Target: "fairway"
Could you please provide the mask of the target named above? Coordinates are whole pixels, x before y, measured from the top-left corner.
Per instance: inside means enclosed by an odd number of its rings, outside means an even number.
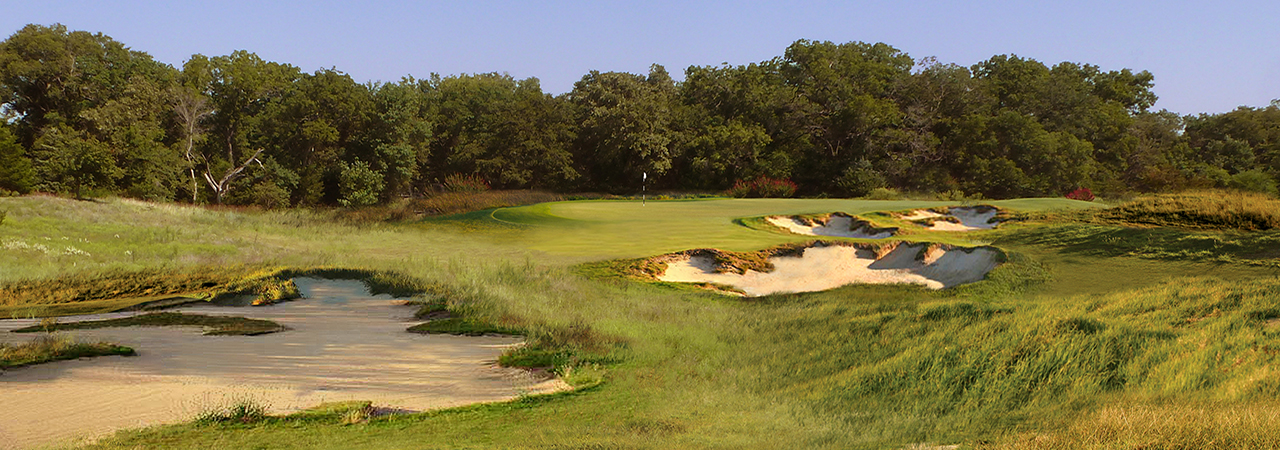
[[[529,226],[521,245],[550,253],[596,258],[619,258],[648,256],[694,248],[715,248],[737,251],[757,250],[771,245],[808,240],[803,236],[764,232],[743,226],[734,220],[761,216],[811,214],[838,212],[858,214],[876,211],[896,211],[958,205],[954,202],[920,201],[883,201],[832,199],[716,199],[679,201],[589,201],[559,202],[496,210],[491,213],[494,220]],[[1015,211],[1036,211],[1098,207],[1098,204],[1056,198],[1052,199],[1024,199],[982,202]]]

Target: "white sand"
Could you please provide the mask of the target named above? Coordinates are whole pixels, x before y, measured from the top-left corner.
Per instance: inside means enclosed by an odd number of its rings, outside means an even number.
[[[945,217],[947,216],[930,210],[916,210],[907,215],[900,217],[904,220],[912,221]]]
[[[982,280],[997,264],[998,251],[988,248],[978,248],[971,251],[935,249],[920,258],[916,258],[926,246],[898,245],[879,257],[872,251],[849,246],[812,247],[805,249],[800,257],[774,257],[769,260],[776,267],[772,272],[717,273],[713,260],[706,257],[681,257],[668,262],[668,269],[658,278],[663,281],[676,282],[707,282],[733,286],[754,297],[776,293],[820,291],[854,283],[886,284],[907,283],[922,284],[934,290]]]
[[[185,421],[204,408],[245,395],[267,404],[273,413],[286,413],[332,401],[369,400],[376,406],[416,411],[513,398],[521,394],[550,392],[569,388],[559,379],[541,379],[525,371],[498,367],[495,362],[503,350],[522,341],[515,337],[461,337],[407,333],[415,310],[385,296],[370,297],[361,282],[300,279],[296,282],[307,298],[272,306],[232,308],[206,306],[180,309],[184,312],[270,319],[294,329],[262,336],[202,336],[196,327],[131,327],[67,332],[82,340],[105,340],[136,348],[140,356],[95,358],[49,363],[0,373],[0,449],[17,449],[99,437],[117,429]],[[4,332],[35,323],[31,320],[4,320],[0,322],[0,342],[20,342],[37,336]],[[60,319],[66,321],[106,318],[100,315]]]
[[[815,226],[806,224],[796,218],[780,216],[772,216],[765,218],[768,222],[774,225],[799,235],[824,236],[843,237],[869,239],[884,239],[894,235],[890,230],[878,233],[868,233],[861,227],[856,230],[852,229],[854,221],[852,217],[841,215],[831,215],[825,223]]]
[[[999,224],[991,220],[998,214],[997,210],[991,209],[981,212],[976,208],[966,207],[950,207],[947,214],[943,214],[928,210],[917,210],[907,215],[902,215],[902,219],[910,221],[951,217],[957,219],[959,223],[946,220],[936,220],[926,228],[938,231],[968,231],[994,228]]]

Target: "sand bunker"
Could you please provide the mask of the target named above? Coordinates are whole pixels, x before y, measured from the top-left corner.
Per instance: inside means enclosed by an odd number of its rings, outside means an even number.
[[[948,207],[945,214],[930,210],[917,210],[905,215],[900,216],[901,219],[911,221],[928,221],[926,228],[938,231],[968,231],[995,228],[999,223],[994,220],[999,212],[996,208],[987,206],[978,206],[974,207]]]
[[[261,336],[202,336],[195,327],[132,327],[68,332],[80,340],[105,340],[137,348],[137,357],[105,357],[51,363],[2,372],[0,381],[0,449],[24,448],[104,435],[116,429],[189,420],[202,409],[236,396],[248,396],[267,404],[273,413],[285,413],[333,401],[368,400],[379,406],[416,411],[481,402],[508,400],[522,394],[549,392],[568,388],[561,380],[535,377],[526,371],[497,367],[495,361],[505,349],[522,342],[518,337],[463,337],[407,333],[414,309],[386,296],[371,296],[359,281],[296,279],[306,299],[269,306],[246,308],[206,306],[179,309],[184,312],[214,315],[235,315],[273,320],[293,330]],[[0,341],[21,342],[36,336],[6,332],[36,322],[31,320],[0,320]],[[125,315],[113,314],[62,318],[66,321],[91,320]]]
[[[834,213],[823,219],[806,219],[798,217],[772,216],[766,217],[766,221],[773,225],[787,230],[796,234],[814,236],[827,236],[872,239],[884,239],[894,235],[894,229],[872,227],[870,223],[845,214]]]
[[[713,257],[683,254],[672,257],[665,272],[657,277],[661,281],[712,283],[732,286],[743,291],[750,297],[777,293],[821,291],[855,283],[886,284],[906,283],[921,284],[933,289],[939,289],[982,280],[1000,261],[1000,251],[987,247],[967,249],[943,245],[895,244],[879,248],[839,245],[816,246],[803,249],[799,256],[780,256],[769,258],[775,269],[768,272],[749,270],[741,274],[718,267]]]

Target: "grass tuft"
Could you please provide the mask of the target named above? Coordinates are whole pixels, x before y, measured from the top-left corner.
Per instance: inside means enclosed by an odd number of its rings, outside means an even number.
[[[198,425],[233,424],[250,424],[260,422],[268,418],[267,412],[268,408],[266,404],[254,398],[247,396],[238,396],[227,399],[222,402],[206,405],[199,410],[193,419],[194,423]]]
[[[161,312],[114,319],[62,323],[52,322],[11,330],[18,333],[47,332],[70,330],[138,326],[200,326],[205,327],[204,335],[235,335],[252,336],[273,333],[287,330],[288,328],[273,321],[229,316],[214,316],[168,312]]]
[[[480,336],[489,334],[516,335],[522,334],[517,330],[495,325],[473,318],[451,317],[433,320],[409,327],[406,331],[424,334],[444,334],[470,336]]]
[[[0,369],[8,369],[62,360],[79,359],[77,358],[115,355],[124,356],[135,356],[136,352],[132,348],[104,342],[87,343],[74,341],[72,338],[64,336],[43,336],[29,342],[21,344],[10,344],[0,343]]]

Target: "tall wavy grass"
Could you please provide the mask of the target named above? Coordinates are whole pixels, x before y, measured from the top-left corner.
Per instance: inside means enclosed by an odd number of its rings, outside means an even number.
[[[137,354],[132,348],[104,342],[79,342],[69,336],[61,335],[43,336],[27,342],[16,344],[0,343],[0,369],[6,369],[44,363],[52,361],[74,359],[85,357],[113,355],[130,356]]]
[[[1239,191],[1195,191],[1186,193],[1158,195],[1140,198],[1136,200],[1098,213],[1100,217],[1125,223],[1207,229],[1234,229],[1252,231],[1280,228],[1280,200],[1263,194]]]

